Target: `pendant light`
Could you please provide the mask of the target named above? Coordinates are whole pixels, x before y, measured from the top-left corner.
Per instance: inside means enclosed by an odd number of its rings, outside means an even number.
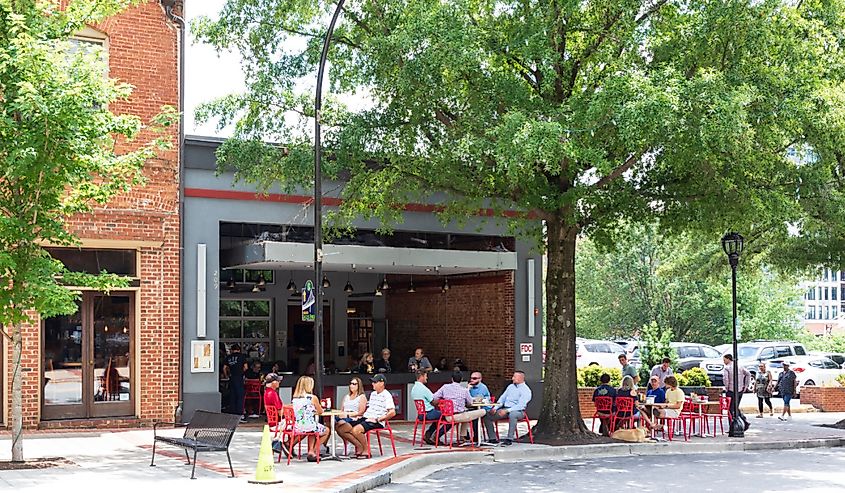
[[[350,294],[354,292],[354,289],[350,281],[349,276],[348,276],[346,285],[345,285],[343,290],[344,290],[345,293]]]
[[[409,287],[407,292],[410,293],[415,293],[416,291],[413,282],[413,276],[411,275]]]
[[[290,280],[286,288],[287,290],[288,291],[292,293],[297,291],[297,287],[293,279],[293,275],[291,271],[291,275]]]
[[[387,290],[389,289],[389,285],[385,273],[383,281],[380,286],[380,289],[383,290]]]
[[[325,273],[322,280],[322,287],[325,288],[329,288],[331,285],[329,280]]]
[[[448,278],[444,278],[444,282],[442,287],[442,291],[443,293],[447,292],[450,288],[448,281]]]
[[[235,290],[236,286],[236,284],[234,279],[234,275],[232,274],[227,281],[226,286],[226,288],[230,290],[230,291]]]
[[[258,278],[256,285],[259,287],[265,287],[266,283],[266,279],[263,273],[261,273]]]
[[[382,284],[378,283],[377,284],[374,295],[379,297],[383,296],[383,294],[381,289],[381,285]]]

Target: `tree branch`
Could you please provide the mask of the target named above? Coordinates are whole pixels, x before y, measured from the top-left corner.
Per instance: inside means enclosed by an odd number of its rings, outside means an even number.
[[[642,155],[642,153],[634,153],[626,159],[627,160],[593,185],[593,188],[598,189],[605,187],[632,167],[639,159]]]
[[[635,19],[635,24],[640,24],[646,20],[652,15],[658,11],[662,6],[666,4],[668,0],[658,0],[652,7],[647,10],[639,17]]]
[[[582,63],[591,57],[601,46],[610,33],[611,29],[622,18],[623,10],[619,10],[616,14],[608,18],[597,38],[586,48],[581,56],[575,60],[569,75],[568,85],[565,90],[565,98],[570,97],[573,92],[580,68]]]

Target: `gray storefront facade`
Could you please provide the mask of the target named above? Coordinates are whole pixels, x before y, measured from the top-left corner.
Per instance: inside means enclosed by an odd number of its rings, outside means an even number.
[[[471,218],[465,227],[443,226],[427,204],[418,204],[404,213],[404,223],[395,225],[394,235],[377,234],[378,224],[359,222],[357,233],[325,244],[324,357],[326,364],[324,397],[341,398],[356,360],[367,351],[378,357],[383,346],[391,348],[394,371],[388,378],[389,387],[406,407],[408,403],[407,386],[414,378],[404,368],[415,347],[422,346],[434,365],[444,356],[450,369],[459,357],[470,370],[481,370],[492,389],[502,390],[513,368],[523,370],[535,396],[529,411],[537,412],[541,398],[542,350],[542,256],[483,217]],[[298,375],[309,372],[309,355],[313,356],[313,325],[302,321],[300,289],[313,275],[313,210],[307,190],[299,194],[272,193],[260,196],[243,183],[234,184],[231,173],[217,174],[214,152],[221,139],[188,136],[185,141],[184,166],[182,317],[182,384],[183,418],[189,418],[196,409],[224,410],[226,386],[220,368],[226,347],[236,342],[243,346],[248,360],[259,361],[265,373],[276,363],[286,372],[280,395],[287,402]],[[447,379],[450,370],[432,378],[434,388]],[[326,205],[335,207],[339,200],[328,195]],[[336,190],[336,186],[327,182],[323,190]]]

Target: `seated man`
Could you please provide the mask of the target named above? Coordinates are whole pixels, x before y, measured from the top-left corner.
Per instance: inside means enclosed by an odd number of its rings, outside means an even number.
[[[525,383],[525,377],[524,372],[518,370],[513,373],[512,382],[498,400],[499,407],[489,412],[484,418],[484,423],[486,428],[490,443],[498,443],[498,441],[492,437],[496,436],[495,424],[497,420],[507,418],[509,421],[509,425],[507,437],[502,442],[503,447],[511,445],[515,437],[516,427],[519,420],[523,419],[525,410],[532,397],[531,389]]]
[[[422,348],[416,348],[415,353],[408,361],[408,372],[415,372],[419,370],[432,371],[433,369],[432,365],[427,357],[425,356]]]
[[[367,432],[374,429],[379,429],[384,427],[384,423],[396,415],[395,407],[392,394],[385,389],[385,377],[381,374],[376,374],[370,379],[373,384],[374,391],[371,394],[367,404],[367,408],[363,416],[359,419],[350,423],[353,427],[351,437],[356,450],[356,457],[366,457],[367,444],[365,434]]]
[[[416,382],[412,387],[410,395],[413,401],[422,400],[425,407],[425,419],[431,423],[428,429],[424,432],[423,440],[430,445],[435,445],[432,436],[435,432],[437,420],[441,417],[441,411],[434,406],[439,402],[434,395],[426,385],[428,378],[428,371],[418,370],[416,373]]]
[[[666,402],[658,405],[658,418],[678,418],[683,408],[685,397],[684,392],[678,387],[678,383],[676,377],[670,375],[665,378],[663,382],[666,388],[665,393]]]
[[[462,381],[462,373],[459,371],[453,371],[451,378],[451,383],[443,385],[434,395],[434,399],[439,401],[446,400],[452,401],[453,405],[454,414],[451,420],[454,423],[462,423],[458,432],[459,438],[464,436],[466,424],[483,416],[487,413],[482,409],[467,410],[467,406],[471,405],[473,401],[469,391],[460,385]],[[440,438],[446,433],[447,429],[442,428],[442,433]]]
[[[390,359],[391,353],[388,348],[383,348],[381,352],[381,358],[375,364],[375,373],[392,373],[392,367]]]
[[[490,402],[491,394],[487,386],[482,381],[483,376],[482,376],[481,372],[476,371],[471,374],[468,387],[469,393],[475,402]],[[472,421],[472,425],[473,433],[478,436],[478,421]],[[486,406],[481,409],[488,413],[493,407],[491,406]]]
[[[597,397],[609,397],[613,400],[616,396],[617,390],[610,385],[610,375],[604,372],[600,377],[600,381],[601,385],[595,388],[592,399],[594,403]],[[600,423],[600,427],[599,431],[601,435],[609,436],[609,422],[611,414],[609,413],[600,413],[599,417]]]

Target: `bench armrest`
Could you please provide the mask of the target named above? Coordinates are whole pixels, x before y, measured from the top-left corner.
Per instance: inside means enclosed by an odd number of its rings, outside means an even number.
[[[155,437],[157,431],[157,427],[160,425],[170,425],[176,427],[183,427],[188,425],[189,423],[164,422],[163,422],[162,420],[162,422],[158,422],[154,423],[153,432],[154,430],[154,435]]]

